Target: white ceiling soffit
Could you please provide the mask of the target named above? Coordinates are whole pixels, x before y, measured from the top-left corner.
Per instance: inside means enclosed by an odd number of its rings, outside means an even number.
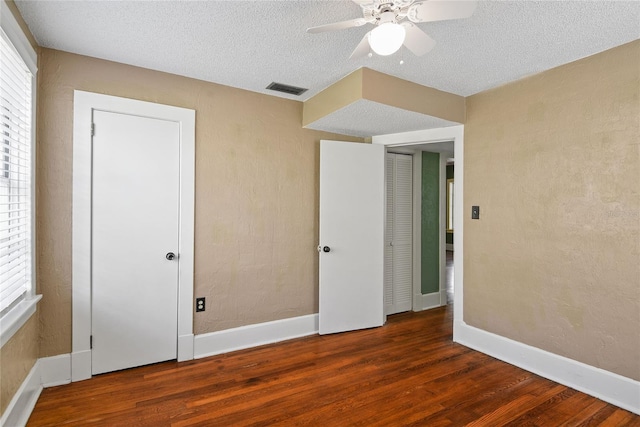
[[[306,100],[353,71],[363,66],[420,84],[456,94],[467,96],[640,38],[640,1],[480,1],[475,14],[469,19],[417,24],[437,42],[435,49],[421,57],[415,57],[405,49],[388,57],[376,56],[353,61],[348,58],[370,26],[319,34],[306,34],[306,27],[361,17],[360,7],[350,0],[226,1],[16,1],[17,5],[39,44],[47,47],[167,72],[291,99]],[[273,81],[310,89],[300,97],[268,91],[264,88]]]
[[[446,120],[398,108],[364,99],[360,99],[306,126],[306,128],[330,132],[357,137],[367,137],[435,128],[454,126],[460,123]]]

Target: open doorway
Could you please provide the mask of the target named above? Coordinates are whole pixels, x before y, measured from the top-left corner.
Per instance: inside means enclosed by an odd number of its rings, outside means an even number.
[[[409,154],[413,159],[413,224],[413,268],[412,275],[413,289],[412,306],[400,311],[412,310],[417,311],[434,308],[453,303],[453,274],[452,213],[453,205],[450,199],[453,195],[448,192],[447,172],[453,173],[452,167],[448,167],[454,160],[454,141],[443,142],[414,144],[410,146],[396,146],[387,148],[387,229],[390,223],[395,224],[395,220],[390,221],[390,212],[394,216],[397,210],[395,206],[389,206],[389,200],[395,199],[392,189],[398,184],[390,184],[395,175],[388,172],[394,170],[390,165],[398,155],[407,158]],[[385,284],[385,295],[395,296],[395,284],[396,269],[389,265],[392,257],[388,257],[390,262],[385,262],[385,282],[390,281],[389,285]],[[386,314],[396,314],[398,310],[390,311],[386,310]],[[387,239],[389,245],[394,244],[393,239]]]
[[[387,135],[373,136],[372,144],[382,145],[389,149],[397,150],[404,149],[414,149],[427,144],[431,150],[440,144],[453,142],[453,149],[451,153],[455,152],[455,165],[454,222],[455,232],[453,236],[454,247],[452,269],[454,273],[451,277],[455,291],[453,296],[454,332],[454,341],[456,341],[464,326],[463,317],[464,282],[462,269],[464,256],[462,215],[464,187],[463,177],[464,165],[464,125]],[[446,273],[446,235],[445,228],[443,224],[440,242],[442,246],[441,253],[445,262],[441,262],[440,271],[442,280],[439,294],[423,295],[416,295],[421,290],[418,283],[414,283],[414,301],[415,305],[414,312],[424,309],[429,306],[423,303],[436,303],[434,296],[438,298],[438,305],[431,305],[434,307],[446,304],[447,297],[445,285]],[[445,194],[442,190],[441,217],[443,222],[446,214]],[[420,273],[418,267],[421,258],[414,258],[415,266],[414,277],[419,277]],[[446,177],[446,160],[441,163],[443,178]],[[441,188],[445,189],[446,179]],[[414,159],[421,157],[414,155]]]

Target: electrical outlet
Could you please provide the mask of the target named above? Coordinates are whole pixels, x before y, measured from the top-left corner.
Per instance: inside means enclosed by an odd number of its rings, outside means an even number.
[[[196,298],[196,312],[204,312],[205,310],[205,297],[199,297],[201,298]]]

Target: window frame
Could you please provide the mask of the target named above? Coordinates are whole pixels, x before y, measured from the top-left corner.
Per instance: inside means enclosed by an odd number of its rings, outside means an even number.
[[[0,26],[22,59],[32,75],[31,84],[31,157],[31,235],[31,281],[28,285],[23,299],[18,301],[0,316],[0,349],[23,326],[36,311],[36,304],[41,299],[41,295],[35,295],[36,273],[36,223],[35,219],[36,213],[35,192],[36,184],[36,173],[35,169],[36,161],[36,119],[37,61],[37,53],[29,41],[13,13],[4,0],[0,0]]]

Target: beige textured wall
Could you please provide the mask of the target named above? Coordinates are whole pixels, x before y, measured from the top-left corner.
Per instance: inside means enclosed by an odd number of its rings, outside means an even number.
[[[465,123],[465,98],[461,96],[418,84],[363,67],[362,74],[363,98],[383,104],[459,123]]]
[[[351,73],[304,102],[302,125],[306,126],[362,98],[362,81],[363,69],[361,68]]]
[[[318,301],[317,264],[319,139],[345,139],[340,136],[301,128],[302,103],[154,71],[43,48],[40,57],[38,132],[38,272],[43,299],[41,303],[41,357],[71,352],[71,214],[73,89],[89,91],[196,109],[196,186],[195,295],[207,298],[207,312],[195,314],[194,330],[197,334],[317,312]]]
[[[34,315],[24,324],[0,350],[0,415],[5,411],[9,403],[37,360],[38,356],[38,327],[37,316]]]
[[[481,220],[464,219],[465,322],[473,326],[640,381],[640,72],[640,40],[469,98],[465,131],[464,212],[469,213],[472,205],[480,205]]]

